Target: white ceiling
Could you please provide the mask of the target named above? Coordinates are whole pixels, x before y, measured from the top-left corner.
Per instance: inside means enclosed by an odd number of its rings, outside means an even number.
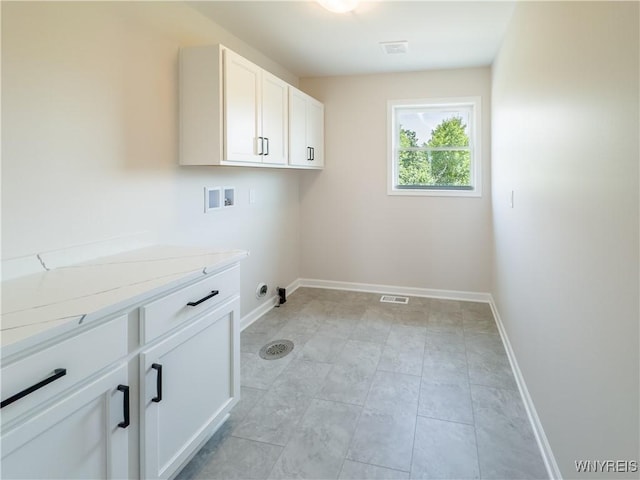
[[[490,2],[486,1],[463,2],[453,1],[373,1],[361,2],[354,12],[343,14],[331,13],[312,0],[300,1],[206,1],[188,2],[191,6],[299,77],[342,75],[469,67],[490,65],[495,57],[516,3],[509,1]],[[409,44],[408,54],[384,54],[379,42],[406,40]]]

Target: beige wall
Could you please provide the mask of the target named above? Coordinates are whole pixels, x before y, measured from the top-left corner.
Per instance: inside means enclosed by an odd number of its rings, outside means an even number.
[[[495,244],[495,299],[534,403],[564,478],[586,478],[575,471],[574,460],[638,460],[639,443],[639,328],[639,167],[639,96],[638,3],[594,3],[519,3],[493,71],[493,193]],[[514,209],[509,208],[508,198],[512,189],[515,195]],[[638,478],[635,474],[610,474],[616,478]]]
[[[259,304],[254,293],[258,281],[266,281],[270,286],[285,285],[298,278],[298,173],[273,170],[177,167],[177,95],[178,91],[177,60],[179,46],[221,42],[295,84],[297,79],[193,10],[178,3],[134,2],[77,2],[60,3],[2,2],[2,257],[8,258],[141,232],[150,232],[161,242],[191,243],[223,248],[245,248],[252,254],[242,265],[242,314],[246,314]],[[227,211],[203,214],[203,190],[204,186],[236,186],[237,206]],[[256,190],[256,204],[248,205],[249,187]]]
[[[454,70],[343,77],[300,79],[301,88],[325,103],[326,168],[322,174],[306,173],[301,182],[301,274],[306,278],[461,291],[488,292],[490,287],[491,243],[490,199],[490,69],[480,68]],[[483,116],[482,156],[484,175],[482,198],[405,197],[387,195],[387,100],[481,95]]]

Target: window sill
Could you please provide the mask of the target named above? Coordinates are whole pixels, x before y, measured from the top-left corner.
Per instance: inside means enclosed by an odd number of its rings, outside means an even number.
[[[389,187],[387,193],[390,196],[420,196],[443,197],[482,197],[482,191],[478,188],[462,188],[440,189],[431,187],[421,188],[405,188]]]

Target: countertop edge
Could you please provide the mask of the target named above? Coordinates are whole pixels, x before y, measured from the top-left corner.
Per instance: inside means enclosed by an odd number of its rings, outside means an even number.
[[[21,357],[28,354],[32,349],[40,348],[44,345],[55,342],[74,335],[79,328],[83,330],[88,329],[91,324],[104,319],[110,319],[140,307],[144,304],[154,300],[160,295],[167,294],[207,276],[221,272],[249,256],[249,252],[242,250],[211,252],[213,254],[228,253],[230,256],[211,265],[204,264],[201,268],[185,274],[176,279],[170,280],[165,284],[151,288],[145,292],[136,294],[131,297],[88,313],[71,317],[67,319],[52,320],[52,322],[60,321],[64,323],[33,334],[9,344],[0,347],[0,359],[2,363],[15,357]],[[27,326],[18,328],[29,328]]]

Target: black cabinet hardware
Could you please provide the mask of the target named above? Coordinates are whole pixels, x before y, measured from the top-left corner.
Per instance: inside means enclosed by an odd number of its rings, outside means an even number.
[[[264,137],[259,136],[258,138],[260,145],[260,150],[258,153],[258,155],[264,155]]]
[[[53,374],[45,379],[12,396],[1,402],[0,407],[1,409],[8,405],[36,391],[41,388],[66,375],[67,371],[65,368],[59,368],[54,370]]]
[[[210,294],[204,297],[197,301],[193,302],[188,302],[187,305],[193,307],[194,307],[210,299],[219,294],[219,290],[212,290]]]
[[[266,152],[263,154],[266,156],[270,155],[269,154],[269,139],[270,138],[266,137],[264,139],[266,142]]]
[[[130,402],[129,387],[121,384],[117,386],[117,390],[124,393],[123,402],[123,410],[124,420],[117,425],[121,428],[127,428],[130,424]]]
[[[151,368],[156,370],[157,372],[156,387],[157,393],[156,397],[152,398],[152,402],[158,403],[162,401],[162,365],[157,363],[152,363]]]

